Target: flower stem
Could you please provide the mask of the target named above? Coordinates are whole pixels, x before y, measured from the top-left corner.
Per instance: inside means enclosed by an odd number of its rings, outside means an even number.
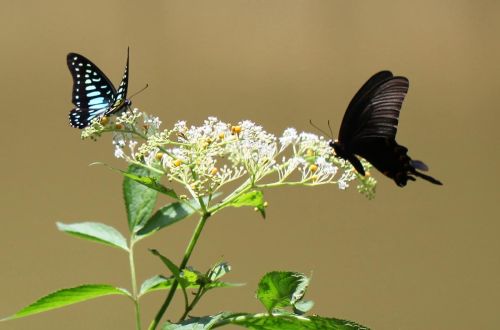
[[[133,301],[134,301],[136,321],[136,330],[141,330],[141,325],[140,308],[137,295],[138,295],[137,289],[136,276],[134,256],[134,249],[133,251],[134,243],[134,238],[131,238],[130,244],[129,255],[129,260],[131,276],[132,292]]]
[[[195,230],[187,247],[182,261],[179,267],[181,270],[185,268],[189,260],[195,246],[198,240],[200,235],[207,220],[211,214],[206,211],[201,217]],[[176,278],[172,284],[172,286],[163,304],[148,328],[148,330],[155,330],[164,314],[172,300],[175,294],[177,287],[179,284]]]

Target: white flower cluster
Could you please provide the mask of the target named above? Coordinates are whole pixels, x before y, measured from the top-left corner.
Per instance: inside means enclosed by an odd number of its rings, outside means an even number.
[[[299,133],[293,128],[287,128],[279,138],[250,121],[246,120],[234,125],[223,122],[214,117],[210,117],[200,126],[188,126],[185,121],[178,121],[171,130],[160,130],[161,120],[135,110],[131,112],[126,112],[117,118],[115,126],[111,129],[101,123],[95,123],[81,133],[83,137],[96,138],[106,131],[114,131],[115,157],[124,159],[128,162],[141,165],[153,171],[166,175],[168,179],[182,184],[195,197],[212,194],[228,183],[240,179],[257,188],[284,185],[317,185],[329,183],[337,184],[340,189],[348,188],[350,182],[358,178],[360,183],[357,189],[369,197],[373,197],[376,181],[372,178],[367,179],[358,175],[349,163],[336,157],[327,140],[314,134],[303,132]],[[364,162],[365,168],[369,167],[369,163]],[[138,140],[143,140],[140,146]]]

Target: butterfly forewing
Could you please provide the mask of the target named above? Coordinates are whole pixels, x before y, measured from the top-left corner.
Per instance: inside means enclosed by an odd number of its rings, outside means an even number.
[[[361,110],[359,125],[354,132],[353,137],[353,143],[357,140],[369,137],[376,137],[394,139],[396,135],[399,116],[401,108],[409,87],[409,83],[407,79],[403,77],[394,77],[382,83],[380,86],[374,88],[370,101],[366,104],[365,108]]]
[[[369,101],[375,87],[379,86],[383,82],[393,77],[392,73],[389,71],[382,71],[375,74],[362,86],[351,100],[343,117],[338,137],[340,141],[346,141],[352,138],[359,124],[360,117],[363,109],[365,109]]]
[[[344,127],[344,122],[343,120],[339,135],[339,139],[347,148],[351,148],[365,138],[379,138],[394,139],[396,135],[399,115],[400,110],[409,86],[408,80],[403,77],[397,77],[383,78],[383,76],[376,74],[363,86],[355,97],[357,100],[351,103],[346,113],[349,119],[345,121],[348,126]],[[360,92],[365,89],[365,85],[372,89],[366,90],[361,96]],[[378,82],[373,77],[381,77]],[[373,81],[371,85],[367,83]]]

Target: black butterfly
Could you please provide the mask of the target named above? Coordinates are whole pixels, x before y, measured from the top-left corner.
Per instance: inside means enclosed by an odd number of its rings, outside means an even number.
[[[103,72],[94,64],[88,59],[82,55],[75,53],[69,53],[67,56],[67,64],[73,78],[73,84],[72,103],[76,106],[69,113],[70,123],[72,127],[83,129],[89,125],[93,119],[114,114],[122,110],[131,105],[131,101],[126,98],[128,82],[129,53],[127,49],[127,60],[123,77],[121,82],[117,91],[111,82]]]
[[[364,168],[356,155],[363,157],[382,173],[395,181],[398,186],[402,187],[406,185],[408,180],[416,181],[414,175],[435,184],[442,185],[439,181],[416,170],[428,171],[428,167],[423,162],[411,159],[407,154],[408,149],[395,141],[399,115],[404,98],[408,90],[409,85],[408,78],[395,76],[390,71],[382,71],[372,76],[360,89],[355,95],[349,104],[342,121],[337,142],[330,142],[330,146],[334,148],[336,155],[350,162],[361,175],[365,175]]]

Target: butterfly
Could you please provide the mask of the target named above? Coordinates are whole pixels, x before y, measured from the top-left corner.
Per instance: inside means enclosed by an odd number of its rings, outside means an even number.
[[[122,80],[117,91],[109,79],[97,66],[84,56],[76,53],[69,53],[67,56],[67,64],[73,79],[72,103],[76,106],[69,113],[70,126],[77,128],[82,129],[90,125],[93,119],[115,114],[125,109],[131,105],[131,101],[126,98],[127,92],[129,72],[128,73],[129,61],[129,50],[127,50],[127,60]]]
[[[375,74],[363,85],[350,102],[344,115],[338,135],[338,140],[330,142],[330,146],[334,149],[336,155],[350,162],[360,175],[365,175],[365,171],[357,156],[363,157],[383,174],[395,181],[398,186],[402,187],[406,185],[408,180],[415,181],[417,176],[439,186],[443,184],[434,178],[418,171],[428,171],[428,166],[421,161],[413,160],[407,155],[408,149],[395,141],[397,130],[398,120],[403,101],[409,88],[409,82],[407,78],[393,75],[390,71],[382,71]]]

